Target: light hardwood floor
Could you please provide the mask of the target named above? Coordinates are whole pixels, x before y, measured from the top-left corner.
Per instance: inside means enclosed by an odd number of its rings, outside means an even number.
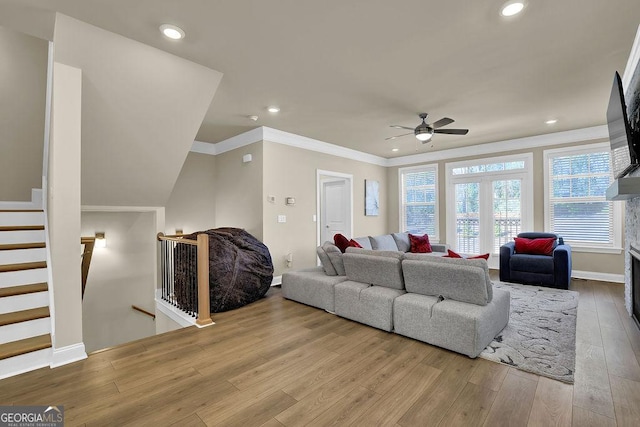
[[[481,359],[474,359],[393,334],[384,332],[282,298],[278,289],[272,289],[267,298],[236,311],[214,315],[216,325],[203,329],[190,328],[155,336],[90,355],[87,360],[51,370],[46,368],[0,381],[0,404],[21,404],[65,405],[66,425],[245,426],[357,425],[362,426],[511,425],[640,426],[640,333],[624,310],[623,285],[574,279],[572,289],[581,292],[578,312],[576,376],[572,386]]]

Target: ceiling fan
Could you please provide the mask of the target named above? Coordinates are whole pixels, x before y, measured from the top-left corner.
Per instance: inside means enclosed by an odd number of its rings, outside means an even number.
[[[442,127],[450,124],[454,122],[454,120],[446,117],[439,120],[431,124],[427,124],[425,121],[428,116],[428,113],[420,113],[419,116],[422,120],[422,123],[415,128],[396,125],[389,126],[393,128],[412,130],[412,132],[385,138],[385,140],[389,140],[408,135],[412,133],[416,136],[416,138],[424,143],[428,142],[432,137],[434,133],[458,135],[466,135],[469,130],[467,129],[439,129]]]

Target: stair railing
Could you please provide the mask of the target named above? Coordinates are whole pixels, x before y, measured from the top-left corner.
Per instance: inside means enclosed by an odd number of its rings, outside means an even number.
[[[89,269],[91,261],[93,251],[95,243],[95,237],[81,237],[81,244],[83,248],[81,267],[82,298],[84,297],[88,276]]]
[[[196,319],[195,324],[202,327],[213,324],[210,312],[209,276],[209,239],[207,234],[199,234],[196,240],[187,239],[179,235],[166,235],[158,233],[157,238],[160,244],[161,298],[165,301]]]

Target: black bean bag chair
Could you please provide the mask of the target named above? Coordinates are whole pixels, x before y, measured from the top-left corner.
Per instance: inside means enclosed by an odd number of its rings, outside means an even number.
[[[268,248],[261,242],[249,233],[242,229],[226,227],[192,233],[183,237],[190,240],[196,240],[198,234],[206,233],[209,237],[209,277],[210,309],[212,313],[222,312],[238,308],[253,302],[263,297],[269,289],[273,278],[273,264]],[[191,311],[197,312],[197,296],[193,293],[194,286],[197,282],[196,261],[194,256],[187,253],[190,249],[187,245],[179,244],[175,249],[175,296],[179,306],[192,307]]]

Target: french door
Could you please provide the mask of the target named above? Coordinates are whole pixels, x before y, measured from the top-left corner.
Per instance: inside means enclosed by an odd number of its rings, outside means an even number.
[[[448,202],[447,211],[447,241],[454,251],[466,254],[479,254],[490,253],[489,265],[493,267],[498,267],[500,245],[510,241],[520,232],[532,230],[531,197],[532,193],[528,173],[523,162],[518,163],[518,168],[505,169],[503,163],[484,163],[479,167],[448,167],[447,184]],[[495,165],[502,165],[501,169]]]

